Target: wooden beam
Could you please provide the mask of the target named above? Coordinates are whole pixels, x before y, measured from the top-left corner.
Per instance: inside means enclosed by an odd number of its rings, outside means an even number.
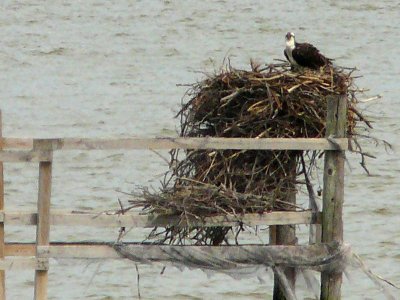
[[[50,153],[46,151],[4,151],[0,150],[0,162],[36,162],[51,161],[52,157]]]
[[[3,162],[0,162],[0,211],[1,213],[4,209],[4,177]],[[4,219],[0,224],[0,260],[4,260],[4,254],[5,250],[4,249],[4,238],[5,234],[4,229]],[[5,272],[4,270],[0,270],[0,299],[6,299],[5,286]],[[2,137],[3,136],[2,131],[2,112],[0,109],[0,152],[3,148]]]
[[[33,149],[33,139],[31,138],[1,138],[3,147],[3,149],[15,149],[26,150]]]
[[[122,258],[109,244],[92,242],[84,243],[86,242],[76,243],[70,242],[66,243],[60,242],[54,242],[50,244],[47,253],[41,253],[42,257],[44,255],[48,258],[86,258],[94,259],[103,258],[113,259],[114,258]],[[6,243],[5,248],[5,256],[20,256],[24,257],[29,256],[36,256],[36,244],[30,243]]]
[[[24,257],[28,256],[32,256],[32,257],[36,255],[36,244],[32,243],[19,243],[9,242],[5,244],[5,256],[24,256]]]
[[[333,139],[329,140],[324,138],[262,138],[258,139],[252,138],[214,138],[212,137],[198,138],[164,137],[166,138],[130,138],[112,139],[78,138],[33,139],[3,138],[4,149],[31,149],[36,142],[47,141],[53,150],[126,150],[149,149],[172,149],[176,148],[185,149],[232,149],[255,150],[335,150],[339,148],[343,150],[348,150],[348,139]]]
[[[52,169],[52,162],[40,162],[39,167],[39,182],[38,205],[37,225],[36,236],[36,242],[37,246],[36,257],[42,259],[38,250],[39,247],[44,246],[48,246],[50,241],[49,235],[50,231],[50,205],[51,191]],[[47,299],[48,271],[46,270],[35,270],[35,279],[34,300],[43,300]],[[35,145],[33,147],[47,149],[47,142],[42,144]],[[44,261],[48,261],[48,259],[44,259]]]
[[[47,261],[48,260],[44,261],[40,259],[36,259],[35,257],[7,257],[5,258],[0,260],[0,270],[6,271],[21,270],[46,270],[48,267]],[[4,299],[6,298],[1,298]]]
[[[343,243],[343,229],[342,212],[344,197],[344,169],[345,155],[343,151],[334,151],[330,152],[325,152],[323,187],[322,237],[322,243],[328,243],[332,242]],[[328,106],[327,114],[326,137],[332,136],[341,138],[346,136],[347,122],[347,100],[345,96],[334,96],[327,99]],[[341,299],[341,294],[342,272],[323,272],[321,275],[321,300],[334,299]]]
[[[82,226],[105,227],[136,227],[151,228],[155,226],[164,226],[178,224],[180,220],[178,217],[170,217],[151,215],[141,215],[133,213],[127,213],[122,215],[99,213],[79,213],[56,211],[51,211],[49,218],[50,224],[56,226]],[[301,212],[273,212],[261,214],[247,214],[240,216],[221,216],[207,217],[202,220],[189,219],[190,226],[203,226],[207,227],[222,226],[234,226],[241,222],[248,226],[267,225],[307,224],[318,224],[321,220],[321,214],[307,211]],[[4,212],[4,222],[7,226],[14,225],[37,225],[37,213],[31,212]]]
[[[116,259],[127,258],[136,262],[168,262],[185,264],[188,260],[192,265],[194,261],[201,261],[203,267],[216,267],[212,262],[218,261],[220,269],[228,267],[235,267],[242,266],[247,264],[273,266],[307,268],[319,271],[329,269],[335,269],[342,270],[345,264],[341,263],[346,260],[350,247],[336,244],[332,245],[326,244],[293,246],[283,245],[252,245],[230,246],[200,246],[156,245],[137,243],[126,243],[122,244],[87,242],[75,243],[53,242],[47,247],[40,247],[39,251],[42,257],[60,259]],[[6,243],[6,256],[20,256],[31,255],[35,253],[35,244],[13,243]],[[225,260],[230,263],[224,265]]]
[[[276,269],[274,271],[274,279],[273,300],[283,300],[290,299],[290,296],[288,290],[293,291],[295,290],[296,274],[295,268],[285,268],[284,270]],[[277,245],[297,245],[296,230],[295,225],[289,225],[280,225],[272,227],[271,240]],[[284,201],[291,204],[296,205],[296,175],[297,161],[296,156],[293,156],[291,160],[285,165],[287,176],[284,189],[287,191]],[[287,280],[288,289],[282,276],[283,274]]]

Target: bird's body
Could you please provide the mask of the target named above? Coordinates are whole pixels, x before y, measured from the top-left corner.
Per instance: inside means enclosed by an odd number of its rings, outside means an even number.
[[[285,58],[291,63],[292,66],[297,67],[297,66],[304,67],[312,69],[318,69],[323,66],[331,64],[331,59],[327,58],[319,52],[319,50],[312,45],[308,43],[297,43],[295,40],[294,34],[289,31],[286,35],[286,47],[284,51]]]

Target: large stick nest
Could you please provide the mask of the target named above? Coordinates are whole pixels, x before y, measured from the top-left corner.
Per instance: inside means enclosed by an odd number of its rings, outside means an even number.
[[[329,67],[316,71],[306,69],[300,70],[291,70],[287,64],[275,64],[263,69],[253,65],[251,71],[237,70],[229,66],[217,73],[191,86],[187,94],[188,101],[184,103],[178,115],[181,121],[181,137],[205,137],[288,138],[320,138],[325,136],[327,102],[330,96],[341,96],[346,97],[348,104],[347,136],[354,136],[357,122],[362,121],[368,123],[356,109],[355,89],[353,85],[352,70]],[[296,210],[296,206],[286,201],[295,191],[300,176],[305,174],[306,180],[320,153],[316,151],[264,151],[242,150],[189,150],[183,151],[171,150],[170,171],[167,175],[161,191],[153,193],[146,189],[141,195],[141,200],[135,200],[134,206],[143,206],[146,212],[168,215],[180,216],[181,222],[179,227],[173,226],[162,233],[164,242],[177,243],[188,237],[193,238],[200,244],[218,244],[223,241],[228,230],[224,228],[190,228],[190,220],[220,214],[236,215],[246,213],[261,213],[272,210]]]

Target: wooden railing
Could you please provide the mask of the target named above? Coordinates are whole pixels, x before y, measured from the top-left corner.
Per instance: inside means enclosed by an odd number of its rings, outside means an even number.
[[[174,148],[191,149],[300,150],[324,150],[331,154],[326,155],[324,177],[324,210],[320,212],[305,211],[297,212],[274,212],[263,214],[248,214],[241,217],[241,222],[250,226],[261,225],[322,224],[322,242],[327,243],[333,241],[342,242],[342,228],[341,219],[343,192],[342,152],[348,149],[348,139],[340,135],[341,125],[336,126],[345,115],[345,111],[339,114],[337,108],[342,107],[343,99],[338,97],[337,101],[332,101],[327,123],[329,135],[327,139],[291,139],[201,138],[135,138],[113,139],[60,138],[54,139],[10,138],[1,137],[1,111],[0,115],[0,277],[0,297],[5,300],[5,271],[22,268],[35,270],[35,300],[47,299],[49,258],[122,258],[111,246],[99,243],[63,243],[51,244],[50,239],[50,226],[77,226],[82,225],[100,227],[147,227],[171,225],[178,222],[178,219],[159,216],[147,216],[130,213],[122,215],[100,213],[55,211],[51,210],[51,195],[53,152],[68,150],[121,150],[125,151],[137,149],[170,149]],[[37,162],[39,166],[39,189],[37,210],[32,212],[4,211],[4,194],[3,163]],[[37,226],[36,243],[29,244],[4,242],[4,225],[18,225]],[[341,273],[323,272],[321,299],[335,299],[340,295]],[[193,219],[191,225],[206,226],[233,226],[238,224],[237,217],[218,216],[205,218],[202,222]],[[217,255],[230,250],[217,247],[212,252]],[[139,248],[144,246],[135,245]]]

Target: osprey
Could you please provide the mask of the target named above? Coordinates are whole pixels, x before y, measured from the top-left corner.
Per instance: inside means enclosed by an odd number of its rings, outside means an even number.
[[[285,56],[292,66],[297,66],[306,67],[312,69],[317,69],[326,65],[331,65],[331,59],[327,58],[319,52],[319,50],[312,45],[308,43],[297,43],[295,40],[295,34],[289,31],[286,35],[286,47],[284,51]]]

